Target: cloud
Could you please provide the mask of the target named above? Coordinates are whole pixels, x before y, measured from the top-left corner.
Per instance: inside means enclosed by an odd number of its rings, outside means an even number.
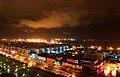
[[[0,0],[0,10],[2,7],[2,2]]]
[[[35,31],[33,30],[24,29],[23,31],[26,33],[33,33]]]
[[[112,16],[115,17],[112,14],[117,12],[120,6],[116,3],[119,3],[119,1],[107,0],[89,0],[53,0],[34,0],[36,1],[30,0],[18,0],[20,1],[13,0],[11,1],[5,0],[3,1],[4,5],[4,9],[0,12],[4,12],[1,14],[0,15],[4,17],[4,16],[8,16],[10,20],[11,19],[18,18],[19,20],[19,24],[16,25],[23,27],[29,27],[37,29],[38,28],[58,28],[66,26],[63,24],[69,24],[70,28],[71,27],[78,25],[80,26],[92,24],[92,20],[94,24],[97,20],[101,23],[103,21],[107,22],[106,17],[110,20],[114,19],[112,17]],[[107,17],[111,17],[112,18],[109,18]],[[107,2],[110,1],[109,3]],[[115,5],[117,6],[112,6]],[[108,15],[110,16],[107,16]]]
[[[70,10],[65,11],[67,10],[62,10],[58,9],[60,10],[54,10],[50,12],[44,12],[44,17],[37,19],[33,21],[34,20],[24,19],[19,22],[21,26],[22,25],[27,26],[32,28],[36,28],[34,29],[39,28],[56,28],[65,27],[67,23],[68,25],[69,23],[70,28],[71,27],[78,25],[82,25],[80,26],[85,25],[89,24],[88,23],[88,20],[86,23],[86,20],[82,19],[84,20],[80,20],[86,15],[86,13],[82,11],[80,12],[78,12]]]

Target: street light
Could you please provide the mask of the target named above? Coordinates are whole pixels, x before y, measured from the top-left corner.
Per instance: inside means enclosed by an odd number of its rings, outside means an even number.
[[[7,69],[7,72],[10,73],[10,69]]]
[[[114,50],[114,48],[113,47],[109,47],[108,50]]]
[[[95,46],[90,46],[91,49],[95,49]]]
[[[15,69],[15,72],[19,71],[17,70],[19,69]]]
[[[12,63],[15,64],[15,62]]]
[[[17,65],[16,68],[18,67]]]
[[[83,54],[85,51],[82,51]]]
[[[104,75],[107,76],[109,75],[110,71],[110,67],[106,67],[106,69],[104,71]]]
[[[98,47],[98,50],[101,51],[102,49],[102,47]]]
[[[29,71],[29,69],[26,70]]]
[[[19,74],[15,73],[15,76],[18,77],[18,75]]]
[[[76,77],[73,73],[72,77]]]
[[[117,73],[117,68],[115,68],[112,72],[112,76],[115,77],[116,77]]]
[[[72,46],[72,48],[74,51],[77,47],[76,46]]]
[[[4,62],[4,67],[6,65]]]
[[[36,75],[39,76],[39,74]]]
[[[120,47],[118,47],[117,50],[120,50]]]
[[[24,77],[25,75],[26,74],[21,75]]]
[[[75,54],[78,54],[78,52],[75,52]]]

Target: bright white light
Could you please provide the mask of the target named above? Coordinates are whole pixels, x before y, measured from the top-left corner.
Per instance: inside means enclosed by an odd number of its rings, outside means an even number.
[[[117,50],[120,50],[120,47],[118,47]]]
[[[104,71],[104,75],[107,76],[110,74],[110,67],[106,67],[106,69]]]
[[[78,54],[78,52],[75,52],[75,54]]]
[[[39,76],[39,74],[36,75]]]
[[[24,76],[25,76],[25,74],[21,75]]]
[[[19,70],[17,69],[14,71],[17,72]]]
[[[16,68],[18,67],[17,65]]]
[[[109,47],[108,50],[114,50],[113,47]]]
[[[102,47],[98,47],[98,50],[101,51],[102,49]]]
[[[10,73],[10,69],[7,69],[7,72]]]
[[[85,51],[82,51],[83,54]]]
[[[109,74],[108,70],[104,70],[104,75],[106,76],[110,75]]]
[[[112,72],[112,76],[116,77],[116,70],[113,70]]]
[[[77,77],[74,75],[72,75],[72,77]]]
[[[26,39],[26,42],[39,42],[37,43],[42,42],[47,43],[47,40],[41,39]]]

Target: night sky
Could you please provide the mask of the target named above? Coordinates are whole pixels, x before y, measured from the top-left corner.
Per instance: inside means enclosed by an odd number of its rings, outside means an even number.
[[[94,39],[120,39],[120,0],[0,0],[0,38],[76,38],[85,39],[89,38]]]

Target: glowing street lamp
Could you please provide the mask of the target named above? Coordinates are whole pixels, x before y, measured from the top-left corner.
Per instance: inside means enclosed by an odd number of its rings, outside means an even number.
[[[115,77],[116,77],[117,72],[115,71],[117,70],[113,70],[112,72],[112,76]]]
[[[110,67],[106,67],[106,69],[104,71],[104,75],[107,76],[110,74]]]
[[[72,77],[76,77],[73,73]]]
[[[7,69],[7,72],[10,73],[10,69]]]
[[[77,47],[76,46],[72,46],[72,48],[74,51]]]
[[[6,66],[9,68],[11,66]]]
[[[19,71],[17,70],[19,69],[15,69],[15,72]]]
[[[18,68],[18,66],[15,67]]]
[[[78,52],[75,52],[75,54],[78,54]]]
[[[120,47],[118,47],[117,50],[120,50]]]
[[[41,75],[37,74],[38,77]]]
[[[29,69],[26,70],[29,71]]]
[[[15,64],[15,62],[12,63]]]
[[[114,50],[113,47],[109,47],[108,50]]]
[[[18,77],[18,75],[19,74],[15,73],[15,76]]]
[[[95,46],[90,46],[91,49],[95,49]]]
[[[21,75],[24,77],[25,75],[26,74]]]
[[[102,49],[102,47],[98,47],[98,50],[101,51]]]
[[[83,54],[85,51],[82,51]]]
[[[6,65],[4,62],[4,67]]]

